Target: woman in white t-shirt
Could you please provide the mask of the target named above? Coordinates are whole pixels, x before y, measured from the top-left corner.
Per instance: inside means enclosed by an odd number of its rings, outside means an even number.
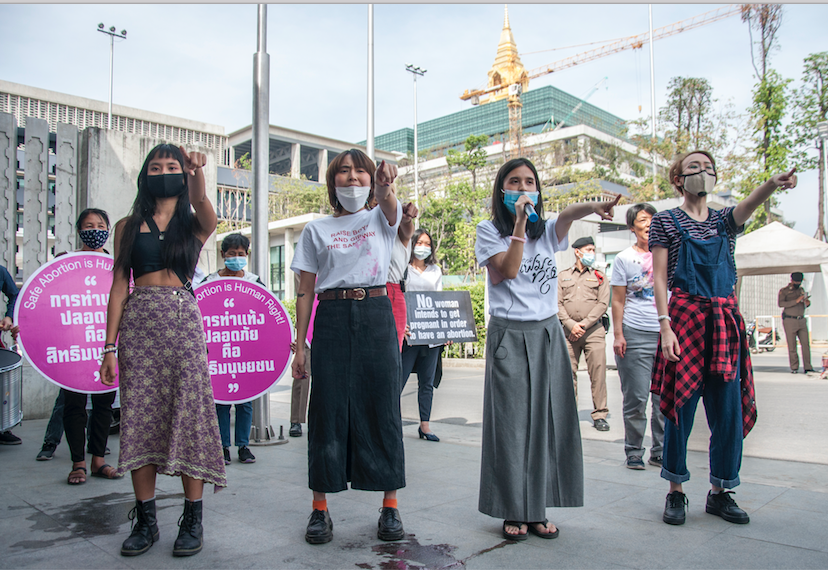
[[[431,431],[429,424],[432,406],[434,383],[438,363],[442,350],[442,344],[432,345],[409,345],[407,341],[402,348],[402,388],[404,388],[409,376],[416,365],[418,381],[418,402],[420,422],[418,432],[421,439],[438,442],[439,438]],[[411,241],[414,245],[410,261],[406,287],[406,291],[442,291],[442,271],[436,259],[433,242],[429,233],[424,228],[418,228],[414,233]]]
[[[306,531],[305,540],[313,545],[331,541],[333,525],[327,509],[326,494],[346,490],[349,482],[354,489],[385,492],[378,528],[378,539],[395,541],[405,536],[397,507],[396,490],[405,486],[404,459],[399,391],[400,351],[391,303],[387,295],[386,282],[392,249],[402,217],[402,207],[395,194],[396,167],[382,162],[378,168],[363,152],[353,149],[339,154],[330,164],[325,178],[334,215],[309,222],[300,236],[291,269],[301,275],[296,306],[298,339],[306,337],[315,292],[318,298],[311,352],[312,383],[308,416],[308,464],[309,486],[313,492],[313,510]],[[292,368],[294,379],[306,375],[305,345],[297,342]],[[365,207],[372,193],[379,206],[370,210]]]
[[[614,261],[611,279],[613,328],[615,340],[613,346],[622,389],[625,438],[626,467],[640,471],[645,468],[643,460],[644,451],[643,442],[647,421],[647,406],[653,367],[658,346],[660,326],[655,305],[652,254],[649,250],[648,243],[650,223],[657,211],[651,204],[642,203],[631,206],[627,211],[626,216],[627,227],[635,234],[636,243],[618,254]],[[652,393],[651,418],[650,422],[652,442],[648,463],[661,468],[664,433],[664,417],[660,409],[660,397]]]
[[[555,220],[544,220],[538,172],[528,159],[520,158],[508,161],[498,172],[492,194],[492,219],[478,223],[475,249],[478,263],[488,269],[490,318],[487,333],[482,452],[479,511],[504,520],[502,534],[509,540],[525,540],[529,532],[546,539],[558,537],[558,528],[546,520],[546,507],[574,507],[583,505],[583,466],[580,433],[569,359],[562,327],[558,317],[556,252],[568,248],[567,234],[572,222],[593,213],[610,220],[616,201],[573,204],[564,209]],[[533,204],[538,216],[537,221],[529,221],[525,206]]]

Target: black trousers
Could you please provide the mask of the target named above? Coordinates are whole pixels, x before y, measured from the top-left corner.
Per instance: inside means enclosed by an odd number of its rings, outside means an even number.
[[[87,422],[87,413],[86,408],[87,394],[80,393],[62,389],[64,396],[64,410],[63,419],[65,436],[68,443],[73,463],[85,461],[84,445],[86,440],[85,433]],[[92,395],[92,409],[88,440],[89,440],[89,450],[93,456],[104,457],[112,416],[112,404],[115,398],[116,391]]]
[[[429,421],[432,407],[434,384],[438,361],[442,352],[442,346],[430,347],[426,345],[418,345],[412,346],[404,342],[402,352],[402,383],[401,390],[404,389],[410,375],[416,364],[418,380],[418,400],[420,421]]]
[[[404,454],[400,408],[400,387],[401,362],[395,322],[389,297],[383,296],[361,300],[333,300],[320,302],[317,309],[311,350],[312,376],[308,424],[309,487],[314,491],[329,493],[345,490],[349,480],[353,489],[376,491],[390,491],[405,487]]]

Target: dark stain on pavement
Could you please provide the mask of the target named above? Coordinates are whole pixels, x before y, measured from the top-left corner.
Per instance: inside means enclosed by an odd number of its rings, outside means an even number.
[[[383,570],[447,569],[463,567],[463,563],[450,554],[456,550],[455,546],[446,544],[428,545],[421,545],[414,535],[409,535],[406,540],[380,544],[372,547],[372,551],[385,558],[378,566]]]
[[[18,548],[28,550],[50,547],[57,543],[79,538],[93,538],[99,536],[116,534],[122,532],[121,526],[128,522],[128,514],[134,505],[134,495],[130,492],[124,493],[110,493],[105,495],[80,499],[74,503],[62,505],[55,511],[46,513],[39,509],[38,505],[32,505],[37,511],[26,518],[34,524],[28,529],[33,532],[52,533],[64,535],[42,540],[26,540],[10,545],[10,548]],[[165,508],[180,507],[178,501],[183,499],[183,493],[176,494],[158,494],[156,498],[158,511]],[[176,502],[168,505],[160,504],[166,499],[176,499]]]
[[[372,547],[372,551],[384,558],[379,563],[380,570],[451,570],[465,568],[466,563],[471,559],[511,544],[515,544],[515,541],[504,541],[494,546],[474,553],[463,559],[458,560],[452,554],[458,547],[449,544],[421,545],[414,535],[408,535],[406,540],[381,544]],[[373,565],[366,563],[359,563],[355,566],[366,570],[373,569]]]

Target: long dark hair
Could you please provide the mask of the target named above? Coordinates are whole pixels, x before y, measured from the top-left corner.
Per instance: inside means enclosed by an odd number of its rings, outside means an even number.
[[[426,265],[432,265],[437,263],[437,259],[435,254],[436,248],[434,241],[430,233],[422,227],[415,230],[411,239],[412,251],[409,262],[410,265],[415,258],[414,253],[414,249],[419,239],[423,234],[427,235],[431,243],[431,254],[423,260]]]
[[[144,220],[153,216],[156,211],[156,200],[149,192],[147,179],[149,162],[156,158],[173,158],[180,163],[184,180],[184,192],[179,196],[174,213],[165,231],[164,239],[161,245],[163,265],[173,271],[177,270],[188,277],[192,278],[202,245],[196,237],[198,222],[191,210],[187,179],[184,169],[184,158],[179,148],[175,145],[161,144],[151,150],[146,158],[137,180],[138,192],[130,214],[125,222],[121,239],[118,258],[115,263],[114,272],[120,271],[128,279],[130,275],[132,253],[136,237]]]
[[[545,233],[545,223],[543,211],[543,201],[539,177],[536,169],[532,162],[525,158],[515,158],[507,162],[499,169],[494,183],[492,197],[492,221],[502,237],[511,236],[514,230],[514,221],[513,216],[504,203],[502,190],[506,179],[511,172],[521,166],[526,166],[532,171],[539,196],[538,203],[534,206],[539,219],[535,222],[527,222],[527,235],[533,239],[539,239]]]

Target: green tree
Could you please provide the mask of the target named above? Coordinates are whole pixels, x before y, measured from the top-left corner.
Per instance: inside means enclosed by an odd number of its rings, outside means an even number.
[[[464,141],[465,152],[460,152],[454,149],[447,150],[446,160],[449,166],[461,166],[470,172],[472,176],[472,189],[477,189],[477,170],[485,166],[487,163],[488,153],[482,148],[488,144],[489,138],[487,135],[471,135]]]
[[[753,126],[752,166],[748,167],[739,187],[740,192],[744,197],[756,186],[769,179],[774,173],[787,169],[790,150],[790,141],[786,130],[782,126],[789,100],[788,85],[791,80],[785,79],[769,66],[771,53],[779,49],[777,34],[781,24],[783,9],[781,4],[762,4],[758,5],[744,5],[742,9],[742,21],[747,23],[751,42],[751,59],[758,82],[753,89],[753,104],[748,110]],[[771,207],[778,201],[773,195],[757,211],[747,230],[751,231],[772,221]],[[754,41],[753,32],[758,33],[758,39]]]
[[[825,198],[824,194],[825,168],[825,142],[818,134],[817,123],[828,120],[828,52],[812,53],[805,58],[802,79],[802,85],[794,97],[793,123],[794,131],[794,146],[796,150],[794,161],[799,170],[809,170],[818,168],[818,182],[819,188],[817,229],[814,238],[828,242],[825,228],[824,213]],[[813,156],[812,151],[816,151],[817,155]]]
[[[713,127],[711,117],[714,100],[712,96],[713,88],[705,78],[681,77],[673,77],[668,85],[669,93],[667,103],[660,111],[658,120],[669,126],[664,136],[673,143],[673,151],[677,154],[697,149],[710,147],[710,138]]]
[[[720,185],[725,186],[740,175],[740,169],[735,166],[743,157],[746,134],[745,115],[736,112],[731,101],[716,105],[718,100],[713,97],[713,86],[705,78],[672,77],[668,85],[669,95],[666,103],[659,111],[656,123],[657,139],[650,137],[650,119],[644,119],[628,122],[628,128],[634,131],[630,138],[639,148],[639,156],[648,160],[655,154],[656,159],[668,164],[679,154],[698,149],[709,150],[716,158]],[[659,199],[672,194],[670,181],[663,176],[657,176],[655,183],[650,173],[642,183],[631,186],[631,193],[636,201]],[[639,175],[648,173],[637,167]]]
[[[421,209],[420,226],[428,230],[432,237],[438,257],[445,273],[454,274],[476,275],[479,270],[474,253],[475,229],[477,223],[487,217],[488,193],[484,190],[474,190],[467,181],[448,184],[442,191],[430,193],[421,200]]]
[[[770,53],[779,49],[776,36],[780,27],[783,13],[783,8],[781,4],[744,4],[742,8],[741,20],[748,24],[749,35],[751,44],[751,59],[757,78],[764,79],[767,75],[769,68]],[[754,30],[760,37],[754,42],[753,35]],[[758,67],[756,61],[757,55],[759,60]]]
[[[745,174],[737,187],[741,195],[745,196],[776,173],[789,169],[789,156],[791,152],[791,142],[788,130],[783,124],[790,98],[789,87],[790,79],[784,79],[774,69],[769,69],[765,78],[756,85],[753,94],[753,105],[748,109],[753,125],[753,145],[749,158],[753,160],[744,170]],[[777,202],[778,191],[756,211],[753,219],[747,227],[747,231],[752,231],[773,221],[771,209]]]

